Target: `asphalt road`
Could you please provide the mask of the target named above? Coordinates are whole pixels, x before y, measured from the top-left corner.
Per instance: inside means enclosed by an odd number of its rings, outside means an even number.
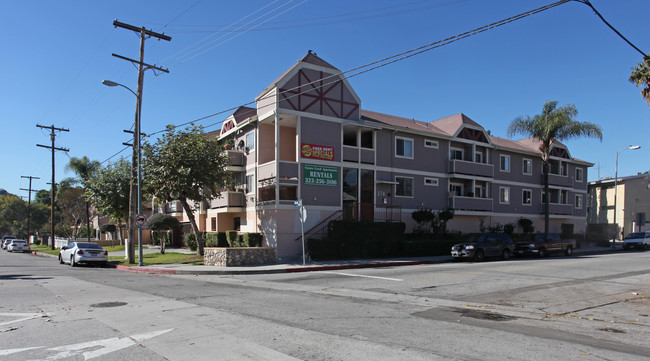
[[[166,276],[134,273],[110,269],[62,266],[54,259],[22,254],[9,254],[3,251],[0,256],[0,359],[17,360],[414,360],[650,360],[650,252],[633,252],[575,257],[557,257],[476,263],[457,263],[290,274],[226,276]]]

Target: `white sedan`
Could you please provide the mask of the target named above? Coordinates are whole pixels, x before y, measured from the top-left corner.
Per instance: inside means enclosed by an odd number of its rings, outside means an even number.
[[[81,263],[94,263],[102,265],[106,264],[108,260],[108,252],[99,245],[95,243],[85,242],[73,242],[61,248],[59,255],[59,261],[61,264],[68,263],[74,267]]]
[[[31,251],[29,246],[25,240],[16,239],[12,239],[8,245],[7,246],[7,251],[12,252],[29,252]]]

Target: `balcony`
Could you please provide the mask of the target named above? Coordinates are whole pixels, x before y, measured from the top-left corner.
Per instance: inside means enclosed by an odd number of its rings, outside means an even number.
[[[449,207],[454,210],[484,211],[493,211],[493,198],[481,198],[458,196],[449,196]]]
[[[549,214],[560,215],[572,215],[573,213],[573,206],[570,204],[568,204],[550,203],[549,206]],[[544,206],[542,203],[541,208],[541,212],[539,213],[544,213]]]
[[[549,173],[549,185],[560,186],[569,187],[573,187],[573,178],[563,175]],[[543,183],[543,177],[542,179],[542,185]]]
[[[479,163],[468,161],[454,159],[450,161],[449,166],[449,174],[462,174],[466,175],[493,178],[494,176],[494,166],[491,164]]]
[[[245,203],[245,193],[238,191],[225,191],[220,194],[219,198],[215,198],[210,200],[210,208],[215,208],[238,207],[244,207]]]

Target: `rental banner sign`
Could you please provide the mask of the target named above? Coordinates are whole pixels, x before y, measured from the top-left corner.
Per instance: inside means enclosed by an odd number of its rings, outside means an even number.
[[[301,143],[301,153],[302,157],[307,158],[326,160],[334,160],[334,147],[324,146],[305,143]]]
[[[306,185],[338,186],[338,168],[336,167],[313,165],[304,164],[304,170],[303,177],[305,186]]]

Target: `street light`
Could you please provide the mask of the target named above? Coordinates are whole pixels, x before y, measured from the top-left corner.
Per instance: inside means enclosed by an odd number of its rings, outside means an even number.
[[[620,153],[628,149],[633,150],[641,149],[639,145],[634,146],[630,145],[630,146],[624,148],[616,152],[615,178],[614,189],[614,213],[613,222],[615,226],[615,231],[614,242],[615,242],[618,235],[617,214],[617,191],[618,175],[617,177],[618,169],[618,158]],[[613,246],[616,244],[613,242]]]
[[[136,109],[134,131],[134,162],[137,154],[137,213],[138,215],[142,214],[142,189],[141,185],[142,181],[141,162],[141,121],[140,123],[141,115],[141,96],[125,85],[109,80],[103,80],[102,84],[112,87],[119,86],[129,90],[136,98]],[[142,227],[138,227],[138,233],[139,261],[139,266],[143,267]],[[131,225],[135,220],[135,215],[131,214],[130,219]]]

